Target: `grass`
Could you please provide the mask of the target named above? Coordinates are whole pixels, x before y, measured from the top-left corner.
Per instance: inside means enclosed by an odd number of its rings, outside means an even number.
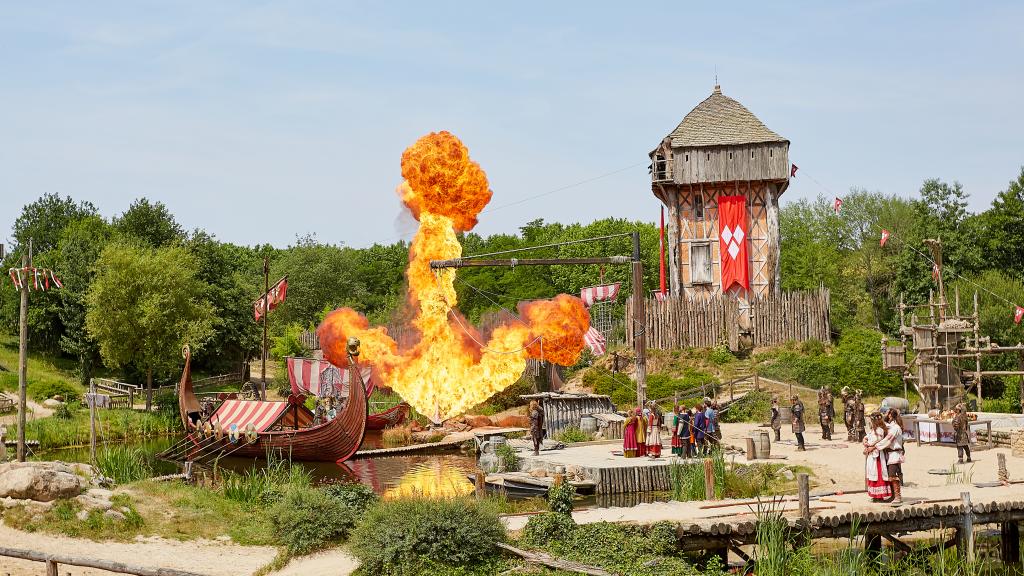
[[[114,445],[112,446],[104,446],[96,455],[97,465],[103,476],[114,479],[119,484],[138,481],[153,476],[153,464],[150,456],[143,449],[122,445]]]
[[[680,501],[703,500],[706,495],[706,486],[703,460],[692,464],[674,458],[669,465],[672,499]],[[716,498],[721,498],[725,488],[726,480],[726,466],[723,453],[720,449],[712,450],[710,457],[714,468],[714,491]]]
[[[566,444],[589,441],[593,439],[592,435],[585,433],[577,426],[568,426],[554,436],[554,439],[558,441]]]
[[[77,373],[78,366],[74,360],[55,356],[51,356],[32,351],[30,346],[28,361],[28,372],[30,384],[33,379],[57,381],[64,382],[84,390],[79,384]],[[9,373],[15,375],[15,389],[17,385],[17,371],[19,356],[18,337],[7,334],[0,334],[0,365],[7,369]]]
[[[29,532],[43,532],[63,534],[67,536],[97,540],[126,540],[125,535],[138,533],[145,523],[135,507],[131,499],[123,495],[112,498],[116,510],[123,512],[124,519],[107,518],[101,510],[91,510],[83,521],[77,517],[82,508],[76,500],[61,500],[44,513],[39,514],[24,506],[19,506],[6,511],[3,517],[4,524]]]
[[[382,444],[387,448],[407,446],[412,444],[412,434],[410,425],[386,428],[382,433]]]
[[[173,413],[159,411],[150,413],[123,409],[97,411],[98,437],[103,443],[146,439],[174,434],[180,431],[181,425],[177,415]],[[88,445],[90,438],[90,424],[87,411],[82,409],[72,409],[70,419],[57,418],[53,416],[29,421],[26,425],[26,438],[40,441],[40,449],[45,450]],[[9,431],[12,436],[16,433],[16,426],[12,426]]]

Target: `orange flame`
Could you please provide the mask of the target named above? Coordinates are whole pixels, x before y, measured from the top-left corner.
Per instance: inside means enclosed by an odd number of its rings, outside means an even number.
[[[522,322],[497,327],[485,344],[478,333],[454,308],[457,302],[453,271],[436,272],[429,267],[429,261],[458,258],[463,252],[455,232],[471,230],[492,195],[484,170],[469,158],[468,149],[452,133],[442,132],[426,135],[403,152],[401,172],[404,179],[397,192],[421,224],[410,246],[407,298],[413,313],[411,324],[420,333],[418,342],[401,351],[384,327],[370,327],[366,318],[352,309],[341,308],[330,313],[317,330],[326,359],[339,366],[347,366],[346,347],[348,336],[361,339],[360,360],[373,364],[380,382],[392,388],[422,414],[438,422],[461,413],[514,383],[522,374],[528,357],[570,366],[578,360],[589,325],[589,314],[578,298],[563,294],[551,300],[530,302],[519,305]]]

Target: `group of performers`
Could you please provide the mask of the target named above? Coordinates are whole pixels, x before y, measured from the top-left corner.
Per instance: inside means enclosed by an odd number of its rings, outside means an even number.
[[[718,418],[718,404],[708,398],[691,408],[678,405],[674,406],[670,424],[671,434],[671,454],[686,458],[709,454],[721,441],[721,428]],[[664,414],[654,401],[648,401],[646,407],[638,407],[630,412],[624,424],[623,435],[623,455],[628,458],[641,457],[660,458],[662,449],[662,427],[666,424]]]

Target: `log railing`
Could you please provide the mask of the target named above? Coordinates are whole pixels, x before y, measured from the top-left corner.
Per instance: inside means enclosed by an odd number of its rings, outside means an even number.
[[[47,576],[57,576],[60,564],[66,565],[98,569],[121,574],[127,574],[137,576],[205,576],[197,573],[167,568],[147,568],[113,561],[64,555],[53,554],[21,549],[0,547],[0,557],[8,557],[36,562],[45,563]]]

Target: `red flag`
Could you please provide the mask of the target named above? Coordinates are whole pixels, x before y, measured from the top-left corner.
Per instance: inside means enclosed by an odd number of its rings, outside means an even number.
[[[721,272],[721,289],[724,293],[735,283],[745,289],[749,289],[748,267],[749,269],[747,242],[748,233],[747,228],[747,221],[746,200],[745,196],[720,196],[718,200],[719,204],[719,229],[720,251],[719,255]]]
[[[661,294],[664,296],[666,289],[665,255],[665,228],[664,205],[661,208],[660,233],[660,247],[659,268],[660,290]]]
[[[843,203],[843,200],[838,197],[835,197],[834,202],[834,212],[837,216],[840,212],[840,210]]]
[[[791,177],[795,177],[796,173],[797,173],[798,169],[797,165],[793,164],[791,164]]]
[[[933,280],[938,281],[940,276],[940,269],[938,264],[937,263],[933,263],[932,272]]]
[[[255,320],[259,321],[263,314],[272,310],[285,300],[287,289],[287,277],[284,277],[271,287],[269,291],[258,299],[253,303]]]
[[[881,247],[884,247],[886,243],[890,236],[890,232],[887,230],[883,229],[881,233],[880,244]]]
[[[1014,314],[1014,322],[1019,325],[1024,317],[1024,307],[1016,306]]]

